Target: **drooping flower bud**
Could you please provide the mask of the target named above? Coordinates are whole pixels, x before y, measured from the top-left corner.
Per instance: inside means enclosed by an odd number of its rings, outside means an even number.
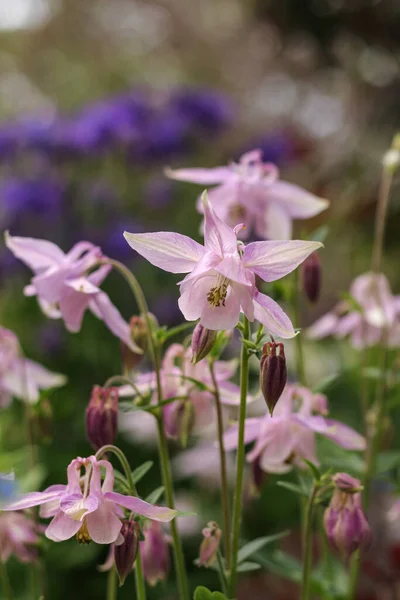
[[[220,544],[221,536],[222,532],[217,523],[210,521],[207,525],[202,531],[203,536],[203,540],[200,547],[200,554],[198,562],[198,565],[208,567],[213,564],[216,559],[218,549]]]
[[[314,303],[318,301],[320,295],[322,276],[321,262],[318,254],[314,252],[314,253],[308,256],[303,263],[302,268],[303,289],[310,302]]]
[[[128,371],[133,370],[139,363],[142,360],[147,348],[148,338],[148,334],[146,320],[143,316],[133,316],[129,322],[130,327],[131,337],[133,341],[143,352],[143,354],[134,353],[125,343],[121,342],[121,352],[123,364]]]
[[[144,576],[147,582],[150,586],[154,586],[160,581],[164,580],[167,576],[170,568],[169,543],[169,538],[164,532],[160,523],[156,521],[150,521],[145,524],[144,531],[144,541],[140,541],[140,551]]]
[[[139,522],[124,520],[120,532],[124,539],[123,543],[119,545],[115,545],[114,552],[114,556],[115,564],[119,579],[120,585],[121,587],[124,583],[126,578],[132,569],[136,558],[139,546],[140,530]]]
[[[271,415],[273,414],[273,410],[281,395],[285,387],[287,380],[287,375],[286,362],[284,350],[284,345],[281,343],[269,342],[264,345],[260,363],[260,382],[261,390],[265,399]]]
[[[117,433],[118,399],[118,389],[114,387],[104,388],[95,385],[92,390],[90,401],[86,410],[86,430],[87,436],[94,449],[98,450],[102,446],[114,443]]]
[[[362,487],[360,481],[345,473],[339,473],[332,477],[335,487],[330,503],[324,514],[324,525],[326,534],[332,546],[347,561],[353,552],[368,545],[371,537],[371,533],[369,525],[362,507],[361,494]]]
[[[260,457],[258,457],[251,462],[251,482],[250,493],[253,498],[257,498],[260,496],[262,488],[267,478],[268,474],[261,468],[260,463]]]
[[[218,332],[215,330],[210,330],[204,327],[199,323],[198,323],[195,328],[192,335],[192,363],[195,364],[207,356],[213,347],[215,343],[217,336]]]
[[[193,403],[187,400],[185,401],[176,401],[166,405],[163,410],[164,426],[165,431],[168,438],[180,441],[182,447],[186,447],[189,436],[194,426],[195,414]]]

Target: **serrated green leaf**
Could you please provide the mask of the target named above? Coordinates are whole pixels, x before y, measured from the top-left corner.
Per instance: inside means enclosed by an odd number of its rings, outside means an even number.
[[[160,486],[154,490],[149,494],[145,500],[149,503],[151,504],[155,504],[159,501],[162,496],[164,492],[165,488],[164,486]]]
[[[154,463],[152,462],[154,461],[147,461],[135,469],[132,473],[132,477],[135,484],[137,484],[147,473],[152,467]]]
[[[261,537],[251,541],[247,543],[239,550],[238,555],[238,564],[244,561],[256,552],[260,550],[265,546],[285,537],[289,534],[289,531],[285,531],[273,535]]]
[[[308,498],[308,493],[299,486],[295,484],[289,482],[283,481],[278,481],[277,484],[278,486],[286,489],[294,493],[304,496]]]

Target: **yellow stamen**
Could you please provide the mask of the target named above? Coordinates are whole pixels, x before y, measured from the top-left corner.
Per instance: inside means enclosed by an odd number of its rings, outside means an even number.
[[[79,543],[82,544],[89,544],[92,540],[88,531],[86,520],[84,520],[81,527],[76,534],[76,538]]]

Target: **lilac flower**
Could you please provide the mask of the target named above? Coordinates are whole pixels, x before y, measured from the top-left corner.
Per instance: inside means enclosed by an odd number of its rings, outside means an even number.
[[[114,483],[114,476],[112,464],[106,460],[97,460],[94,455],[87,458],[76,458],[70,464],[67,471],[68,481],[67,485],[56,484],[51,486],[42,492],[31,492],[4,507],[5,511],[26,509],[35,506],[41,505],[41,516],[45,518],[53,517],[45,532],[47,538],[57,542],[67,540],[75,535],[78,541],[86,544],[92,540],[99,544],[123,543],[123,539],[120,533],[122,525],[123,512],[122,507],[147,518],[169,523],[176,515],[176,511],[166,507],[154,506],[136,497],[123,495],[113,491]],[[105,469],[105,477],[102,484],[101,480],[101,468]],[[81,479],[80,475],[82,467],[86,472]]]
[[[76,332],[80,330],[85,310],[89,309],[96,317],[102,320],[114,335],[118,337],[129,347],[134,351],[141,352],[136,346],[131,338],[129,325],[124,320],[105,292],[102,292],[99,286],[111,270],[111,266],[104,265],[94,269],[104,257],[100,249],[89,242],[79,242],[66,254],[56,245],[46,240],[11,236],[7,232],[6,237],[6,244],[16,257],[20,259],[35,272],[30,285],[26,286],[24,292],[26,296],[36,296],[43,311],[49,318],[56,319],[62,318],[69,332]]]
[[[169,545],[169,538],[163,530],[160,523],[153,521],[145,524],[144,529],[144,541],[140,541],[140,550],[144,575],[147,582],[150,586],[155,586],[159,581],[163,581],[167,576],[170,568]]]
[[[191,349],[178,344],[172,344],[165,353],[160,373],[164,399],[179,397],[188,399],[174,401],[164,407],[164,423],[167,435],[173,439],[179,439],[181,431],[179,427],[181,414],[180,410],[188,401],[193,409],[194,423],[196,430],[202,429],[214,422],[213,402],[214,396],[210,391],[204,391],[199,389],[192,380],[196,380],[201,382],[212,389],[213,385],[207,360],[202,359],[195,366],[191,361]],[[226,406],[237,406],[239,402],[239,387],[228,380],[234,375],[238,364],[234,361],[215,361],[214,370],[221,397],[221,402]],[[141,394],[145,395],[154,394],[155,403],[156,377],[154,372],[137,374],[135,383]],[[120,397],[135,395],[135,391],[130,385],[124,385],[119,388]]]
[[[327,414],[326,397],[321,394],[313,394],[308,388],[288,383],[275,409],[273,418],[268,413],[263,417],[246,419],[245,430],[245,444],[255,441],[253,449],[247,455],[248,462],[252,463],[257,462],[259,467],[266,472],[283,473],[290,471],[293,465],[303,468],[307,467],[301,459],[306,459],[314,464],[318,464],[315,445],[315,433],[322,434],[344,448],[351,450],[364,450],[366,445],[365,439],[353,429],[337,421],[321,416]],[[237,447],[237,425],[228,430],[225,434],[225,446],[228,451]]]
[[[208,169],[198,168],[167,170],[166,174],[173,179],[207,185],[218,185],[208,193],[210,202],[220,218],[233,226],[239,221],[244,221],[249,230],[254,230],[258,237],[276,240],[290,239],[292,235],[292,219],[307,219],[318,214],[327,208],[329,202],[310,193],[295,185],[278,180],[279,174],[277,167],[270,163],[263,163],[261,150],[254,150],[243,155],[238,164],[234,163],[228,166]],[[202,202],[198,201],[198,212],[203,212]]]
[[[20,562],[27,563],[35,561],[37,557],[37,545],[39,541],[39,526],[34,521],[23,514],[15,512],[0,513],[0,559],[2,563],[6,563],[11,556],[15,556]]]
[[[272,299],[258,291],[255,285],[255,275],[268,282],[274,281],[293,271],[308,255],[321,246],[320,242],[286,241],[256,242],[238,246],[237,235],[244,225],[239,225],[233,230],[217,216],[204,196],[205,224],[204,236],[205,247],[184,235],[166,232],[137,234],[125,233],[125,237],[130,246],[154,265],[167,271],[175,273],[189,273],[180,283],[181,295],[179,301],[179,306],[185,318],[190,321],[200,318],[201,325],[209,329],[230,329],[237,325],[242,310],[250,321],[259,320],[272,334],[287,338],[293,337],[295,333],[290,319]]]
[[[340,338],[350,336],[352,345],[358,349],[375,345],[380,342],[385,330],[388,337],[388,344],[391,348],[400,346],[400,297],[392,295],[386,275],[369,272],[361,275],[355,279],[350,288],[350,295],[354,301],[343,300],[332,310],[315,322],[307,331],[308,337],[312,339],[321,339],[331,335]]]
[[[66,381],[66,377],[60,374],[51,372],[39,364],[23,357],[21,353],[17,336],[12,331],[0,326],[0,407],[7,407],[10,403],[13,396],[29,403],[37,403],[42,389],[48,389],[64,385]]]

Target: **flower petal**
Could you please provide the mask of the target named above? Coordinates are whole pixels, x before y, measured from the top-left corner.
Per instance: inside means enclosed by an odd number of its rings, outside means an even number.
[[[234,255],[229,255],[223,258],[214,268],[217,272],[223,275],[229,279],[234,281],[245,286],[252,286],[252,282],[248,276],[241,260],[238,254]]]
[[[18,499],[13,502],[2,507],[2,510],[7,511],[20,510],[40,505],[53,500],[62,496],[63,490],[48,489],[43,492],[31,492],[22,496]]]
[[[204,239],[206,250],[217,253],[221,258],[228,253],[237,253],[237,238],[232,228],[229,226],[217,216],[207,197],[207,193],[204,191],[202,198],[204,210]]]
[[[304,241],[294,240],[296,241],[263,241],[250,243],[245,248],[243,258],[244,266],[250,269],[262,278],[265,282],[271,282],[281,278],[291,272],[309,256],[313,252],[323,246],[320,242]]]
[[[267,206],[263,219],[256,219],[255,223],[256,231],[260,236],[270,240],[290,240],[292,236],[292,218],[285,209],[284,207],[275,203],[269,203]]]
[[[67,330],[73,333],[80,331],[85,312],[89,305],[91,298],[87,293],[74,290],[65,286],[64,289],[65,290],[60,299],[59,304],[61,314]]]
[[[213,330],[233,329],[238,323],[240,315],[240,298],[233,287],[229,286],[227,291],[227,295],[225,301],[225,305],[221,305],[216,307],[211,305],[207,300],[203,303],[203,309],[201,315],[200,322],[204,327]]]
[[[308,338],[317,340],[324,338],[328,336],[336,333],[339,318],[334,312],[330,312],[325,314],[306,330],[306,334]]]
[[[263,418],[256,417],[258,418],[247,418],[245,422],[244,439],[246,444],[253,442],[259,435],[263,421]],[[226,451],[232,450],[237,448],[238,442],[238,425],[234,425],[227,430],[224,434],[224,446]]]
[[[85,515],[94,511],[99,507],[99,498],[92,494],[85,498],[81,493],[72,494],[64,495],[60,502],[60,509],[72,519],[82,521]]]
[[[345,449],[363,451],[366,447],[366,439],[350,427],[340,422],[317,415],[313,416],[305,416],[298,413],[291,416],[291,418],[317,433],[324,435]]]
[[[82,525],[82,523],[69,517],[60,510],[53,519],[47,528],[45,532],[46,537],[51,540],[56,542],[63,541],[69,539],[75,535],[79,530]]]
[[[292,218],[299,219],[305,219],[310,218],[318,214],[327,208],[330,203],[328,200],[318,197],[311,193],[305,190],[299,186],[282,181],[276,181],[268,186],[268,199],[272,202],[276,202],[284,208]]]
[[[167,522],[171,521],[176,515],[178,511],[168,508],[168,507],[153,505],[137,497],[123,495],[116,492],[107,492],[104,497],[142,516],[156,521]]]
[[[191,168],[173,170],[167,167],[164,172],[166,176],[172,179],[190,182],[198,184],[211,185],[225,182],[232,174],[230,167],[217,167],[208,169],[204,168]]]
[[[124,232],[124,236],[129,245],[152,264],[166,271],[174,273],[186,273],[191,271],[197,263],[205,254],[205,248],[187,236],[171,232],[164,232],[135,234]]]
[[[95,543],[102,544],[110,544],[116,541],[119,535],[122,525],[121,520],[116,516],[114,503],[109,501],[103,501],[95,511],[86,516],[86,522],[89,534]]]
[[[254,317],[267,328],[270,333],[286,339],[294,337],[296,335],[290,319],[277,303],[267,296],[257,291],[254,298]]]
[[[90,302],[89,307],[95,315],[102,319],[107,327],[114,335],[120,339],[134,352],[138,354],[143,354],[143,351],[136,345],[132,339],[129,325],[123,318],[118,310],[105,292],[100,292],[93,297]]]
[[[58,265],[63,262],[65,255],[63,251],[55,244],[46,240],[23,237],[12,236],[6,231],[5,238],[6,246],[12,251],[14,255],[25,263],[35,272],[40,272],[52,266]]]

